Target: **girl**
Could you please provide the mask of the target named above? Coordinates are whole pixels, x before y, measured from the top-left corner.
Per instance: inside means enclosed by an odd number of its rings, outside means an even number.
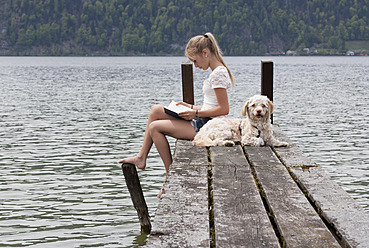
[[[228,91],[231,89],[234,80],[232,75],[225,63],[221,55],[221,51],[214,37],[210,32],[204,35],[196,36],[190,39],[186,47],[185,54],[194,64],[198,68],[205,70],[209,68],[213,71],[203,84],[203,91],[204,95],[203,106],[196,106],[183,102],[176,103],[189,107],[192,111],[186,111],[179,114],[184,120],[180,120],[165,113],[163,105],[154,105],[150,111],[147,124],[143,143],[139,153],[135,156],[120,160],[118,163],[128,163],[136,165],[140,169],[146,168],[146,160],[153,143],[155,145],[164,164],[167,176],[169,168],[172,163],[172,157],[169,144],[166,138],[166,135],[179,139],[183,139],[192,140],[196,134],[204,124],[212,118],[227,115],[229,111]],[[164,187],[165,181],[157,197],[160,198]]]

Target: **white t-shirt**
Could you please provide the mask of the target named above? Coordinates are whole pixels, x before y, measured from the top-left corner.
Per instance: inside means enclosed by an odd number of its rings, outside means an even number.
[[[204,81],[203,86],[203,90],[204,96],[203,105],[201,110],[206,110],[214,108],[218,106],[219,105],[216,96],[214,89],[217,88],[225,88],[229,96],[228,91],[232,88],[232,83],[226,67],[224,66],[217,66],[212,72],[209,76],[209,78]]]

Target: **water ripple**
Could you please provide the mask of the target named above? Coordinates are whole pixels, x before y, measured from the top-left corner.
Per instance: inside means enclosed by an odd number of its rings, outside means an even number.
[[[172,100],[181,99],[181,87],[180,64],[185,58],[178,57],[170,58],[151,57],[103,58],[2,57],[0,61],[1,78],[0,139],[0,168],[2,172],[0,179],[0,246],[19,247],[132,247],[144,244],[147,236],[141,234],[136,212],[127,191],[121,169],[115,162],[120,159],[137,153],[142,142],[147,116],[152,104],[167,104]],[[367,120],[369,116],[367,89],[369,85],[369,63],[367,59],[355,58],[297,58],[275,57],[275,115],[275,121],[304,152],[325,169],[327,173],[369,212],[369,193],[368,189],[369,167],[369,133]],[[267,58],[246,57],[225,58],[236,78],[236,85],[231,94],[231,117],[240,117],[240,109],[246,98],[260,92],[260,60]],[[148,160],[148,167],[139,174],[151,216],[153,217],[158,203],[156,196],[165,177],[165,170],[154,146]],[[196,104],[202,104],[201,81],[207,77],[209,72],[194,70]],[[174,147],[174,139],[169,139],[171,146]]]

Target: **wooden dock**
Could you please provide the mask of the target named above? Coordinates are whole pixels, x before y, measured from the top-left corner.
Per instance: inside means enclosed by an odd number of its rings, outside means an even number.
[[[369,248],[369,214],[361,207],[339,186],[328,177],[320,167],[304,155],[298,148],[278,127],[274,125],[274,133],[277,139],[288,142],[290,146],[282,148],[241,146],[229,147],[213,147],[207,148],[195,146],[189,141],[177,140],[173,163],[170,167],[166,184],[155,215],[153,226],[151,224],[135,166],[128,164],[122,164],[124,176],[140,221],[142,232],[150,233],[146,247],[276,247],[345,247]],[[273,101],[273,61],[262,61],[261,93]],[[192,64],[183,63],[182,68],[183,101],[194,104]]]
[[[340,187],[327,176],[320,167],[309,159],[275,126],[275,134],[278,139],[289,142],[290,146],[286,148],[256,147],[212,147],[208,148],[193,146],[190,141],[177,140],[174,161],[170,169],[163,195],[158,206],[150,235],[146,247],[364,247],[369,247],[369,215]]]

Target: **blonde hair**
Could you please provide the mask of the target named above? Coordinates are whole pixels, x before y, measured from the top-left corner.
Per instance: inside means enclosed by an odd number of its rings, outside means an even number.
[[[232,84],[234,84],[234,78],[232,74],[226,64],[222,56],[222,52],[215,39],[213,35],[209,32],[204,35],[199,35],[194,37],[190,39],[187,45],[185,50],[185,54],[188,58],[192,58],[197,54],[201,54],[203,50],[203,49],[207,49],[212,53],[215,55],[216,59],[222,63],[226,68],[230,77]]]

